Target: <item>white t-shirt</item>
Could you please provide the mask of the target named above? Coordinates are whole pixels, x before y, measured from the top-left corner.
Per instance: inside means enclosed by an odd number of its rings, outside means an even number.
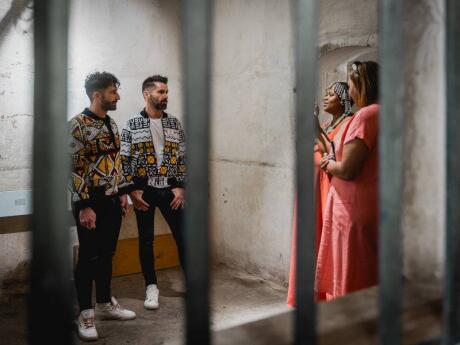
[[[157,160],[157,165],[158,169],[162,165],[164,149],[164,134],[162,124],[162,119],[160,118],[156,119],[150,118],[150,128],[151,132]]]

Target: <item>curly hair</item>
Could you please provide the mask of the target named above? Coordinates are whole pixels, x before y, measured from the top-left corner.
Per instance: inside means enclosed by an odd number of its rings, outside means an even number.
[[[85,80],[85,87],[86,93],[92,101],[92,93],[95,91],[100,91],[105,89],[111,86],[119,87],[120,83],[117,77],[110,73],[106,72],[96,72],[88,75]]]
[[[155,86],[155,82],[158,82],[166,84],[168,83],[168,78],[164,76],[158,75],[153,75],[144,80],[142,84],[142,92],[146,89]]]

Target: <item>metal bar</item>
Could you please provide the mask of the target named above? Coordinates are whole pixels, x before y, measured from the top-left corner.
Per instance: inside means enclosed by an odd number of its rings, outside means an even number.
[[[447,162],[447,193],[445,261],[444,297],[443,310],[443,345],[460,344],[460,139],[459,135],[460,127],[459,115],[460,101],[460,2],[456,0],[446,0],[446,77],[447,107],[446,112],[447,126],[446,130],[447,142],[446,158]]]
[[[67,41],[69,6],[67,0],[42,0],[34,2],[34,43],[35,65],[34,100],[33,187],[32,246],[31,278],[31,297],[29,303],[29,343],[40,344],[52,342],[58,344],[71,344],[73,292],[71,282],[72,273],[71,266],[71,252],[67,216],[67,184],[70,168],[66,170],[68,159],[66,148],[67,138],[66,116],[67,108]],[[52,334],[50,337],[50,320],[52,320]]]
[[[403,264],[402,233],[401,227],[402,221],[402,210],[399,206],[402,196],[404,177],[404,117],[404,94],[405,90],[404,69],[404,57],[403,26],[404,0],[380,0],[380,43],[379,56],[381,64],[380,79],[380,98],[381,102],[379,151],[380,157],[379,198],[380,210],[379,239],[379,279],[380,283],[379,298],[379,334],[380,344],[400,345],[402,330],[401,321],[403,286],[402,271]]]
[[[185,241],[185,264],[187,288],[186,305],[186,344],[201,344],[205,345],[210,343],[209,317],[209,260],[208,237],[208,214],[209,174],[208,170],[209,150],[209,126],[210,72],[210,47],[211,5],[209,0],[190,0],[181,2],[182,28],[182,43],[184,86],[185,120],[187,139],[187,189],[186,198],[187,202],[184,233]]]
[[[295,7],[296,23],[296,37],[295,42],[296,54],[296,157],[298,213],[297,214],[297,234],[296,313],[294,328],[296,344],[316,344],[316,309],[314,299],[315,253],[315,226],[313,170],[313,151],[314,141],[313,112],[316,95],[318,50],[317,46],[318,28],[318,2],[314,0],[298,0]]]

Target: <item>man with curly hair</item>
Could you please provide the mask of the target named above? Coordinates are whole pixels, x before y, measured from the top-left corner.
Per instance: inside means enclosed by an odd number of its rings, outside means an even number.
[[[85,83],[86,92],[90,100],[90,106],[70,120],[70,146],[72,157],[72,170],[70,188],[72,199],[72,208],[77,227],[79,246],[78,260],[75,271],[75,282],[80,312],[77,322],[79,336],[84,340],[96,340],[98,336],[94,321],[95,315],[105,319],[129,320],[137,317],[134,312],[123,308],[111,294],[112,260],[116,248],[122,217],[126,210],[128,188],[123,175],[120,156],[120,141],[117,124],[106,112],[115,110],[120,97],[118,93],[119,81],[114,75],[106,72],[97,72],[87,76]],[[92,287],[94,280],[96,288],[96,306],[93,310],[92,297]]]

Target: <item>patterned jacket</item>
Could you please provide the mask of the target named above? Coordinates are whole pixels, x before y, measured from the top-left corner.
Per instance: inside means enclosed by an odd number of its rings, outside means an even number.
[[[81,208],[94,206],[94,200],[102,195],[107,196],[121,194],[127,191],[127,186],[123,175],[120,154],[120,140],[117,126],[114,120],[107,115],[104,119],[98,117],[87,108],[81,114],[77,115],[69,121],[70,129],[70,149],[72,157],[72,165],[71,182],[69,187],[74,205]]]
[[[129,189],[142,189],[147,185],[154,187],[159,187],[158,180],[164,180],[171,188],[180,187],[184,188],[186,168],[185,163],[185,136],[183,127],[180,121],[172,115],[165,113],[162,118],[162,123],[164,135],[164,145],[163,160],[161,166],[157,168],[157,161],[150,128],[150,119],[144,110],[129,120],[122,131],[121,140],[121,156],[124,174],[128,183],[135,185]]]

